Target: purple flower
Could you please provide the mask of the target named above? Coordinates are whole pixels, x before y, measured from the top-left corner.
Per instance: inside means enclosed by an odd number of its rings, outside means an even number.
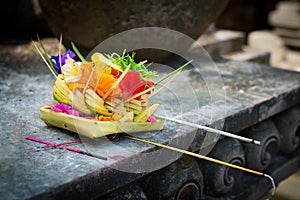
[[[53,111],[60,112],[71,115],[78,116],[82,116],[84,115],[80,112],[76,110],[75,110],[70,106],[63,103],[58,103],[56,104],[51,106],[51,108]]]
[[[67,50],[67,52],[62,55],[61,58],[61,65],[64,65],[65,63],[66,58],[67,60],[67,56],[69,53],[70,58],[74,58],[76,55],[73,51],[69,50]],[[61,74],[60,63],[58,54],[57,56],[51,56],[51,61],[52,59],[55,60],[55,64],[54,66],[55,70],[59,73],[57,74]]]

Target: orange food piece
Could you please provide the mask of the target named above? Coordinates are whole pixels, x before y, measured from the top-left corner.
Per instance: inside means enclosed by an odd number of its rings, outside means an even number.
[[[97,83],[96,90],[97,94],[101,96],[101,97],[112,87],[116,80],[114,76],[115,75],[110,74],[110,72],[106,70],[102,75],[100,79],[99,79]],[[112,93],[107,97],[110,97],[114,94]]]
[[[74,92],[78,89],[83,89],[85,86],[87,81],[88,81],[90,74],[92,70],[93,64],[92,62],[82,62],[80,66],[80,69],[82,74],[80,80],[79,80],[76,82],[69,83],[69,89],[73,92]]]
[[[85,86],[85,84],[82,84],[75,82],[71,83],[68,85],[68,86],[70,90],[74,93],[77,89],[83,89]]]
[[[107,67],[101,75],[101,70],[100,72],[98,67],[98,69],[96,68],[93,74],[89,83],[89,87],[95,90],[98,95],[102,97],[108,90],[112,87],[116,80],[115,75],[112,74],[112,69],[111,67]],[[92,62],[82,62],[80,66],[82,73],[80,80],[76,82],[72,83],[69,84],[69,88],[74,92],[78,89],[82,90],[85,86],[87,82],[89,79],[94,63]],[[116,95],[120,93],[120,89],[117,87],[115,91],[111,92],[108,98]]]
[[[105,72],[102,72],[103,68],[99,67],[96,67],[93,75],[90,81],[89,86],[95,90],[95,88],[96,88],[99,81],[99,77],[101,77],[103,73],[108,73],[112,72],[110,70],[110,68],[107,68],[103,71]]]
[[[115,113],[114,112],[113,116],[109,117],[107,117],[100,115],[96,116],[95,119],[99,121],[113,121],[118,120],[122,118],[122,115]]]

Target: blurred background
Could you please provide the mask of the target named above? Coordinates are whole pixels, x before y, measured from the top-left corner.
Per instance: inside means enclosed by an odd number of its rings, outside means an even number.
[[[62,1],[56,0],[3,0],[0,4],[0,21],[3,28],[0,33],[0,44],[5,45],[20,43],[25,43],[36,37],[36,32],[43,38],[58,38],[60,33],[63,33],[63,42],[68,49],[71,40],[76,43],[82,52],[86,54],[102,41],[110,36],[122,31],[137,27],[156,26],[170,28],[184,33],[197,40],[211,55],[224,57],[230,59],[244,61],[255,61],[277,67],[293,70],[300,71],[300,60],[299,56],[300,42],[299,30],[300,12],[299,0],[282,1],[278,0],[253,0],[195,1],[165,1],[149,0],[141,4],[135,1],[129,1],[125,3],[121,1],[100,1],[96,4],[90,0],[83,4],[77,0],[73,1],[67,0]],[[6,55],[9,53],[2,49],[0,55]],[[47,41],[50,45],[55,41]]]
[[[0,8],[0,18],[2,27],[4,27],[0,33],[2,41],[9,38],[22,38],[27,39],[31,37],[35,37],[36,33],[38,33],[42,36],[54,36],[47,24],[47,20],[43,19],[43,12],[38,0],[2,0]],[[277,0],[231,0],[216,21],[215,20],[216,27],[226,29],[238,30],[247,33],[255,30],[270,29],[272,28],[268,21],[268,16],[270,12],[276,9],[276,4],[281,1]],[[57,7],[57,11],[62,8]],[[295,3],[300,1],[294,0]]]

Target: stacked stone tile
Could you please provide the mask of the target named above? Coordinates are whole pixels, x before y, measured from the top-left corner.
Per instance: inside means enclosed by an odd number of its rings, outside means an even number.
[[[269,13],[269,24],[273,26],[274,28],[275,33],[281,37],[287,46],[295,47],[300,48],[300,2],[284,1],[277,3],[277,9]]]

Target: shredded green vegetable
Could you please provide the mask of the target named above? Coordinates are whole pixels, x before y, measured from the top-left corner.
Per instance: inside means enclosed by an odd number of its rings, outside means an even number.
[[[125,49],[123,53],[120,57],[120,55],[116,53],[112,53],[111,55],[106,54],[107,58],[113,62],[114,63],[122,67],[122,70],[125,70],[128,65],[131,64],[130,70],[138,71],[141,75],[141,78],[144,79],[151,79],[158,74],[156,73],[158,72],[148,70],[148,68],[151,63],[147,65],[147,60],[141,61],[137,63],[135,62],[134,57],[136,53],[134,51],[131,55],[127,54]]]

